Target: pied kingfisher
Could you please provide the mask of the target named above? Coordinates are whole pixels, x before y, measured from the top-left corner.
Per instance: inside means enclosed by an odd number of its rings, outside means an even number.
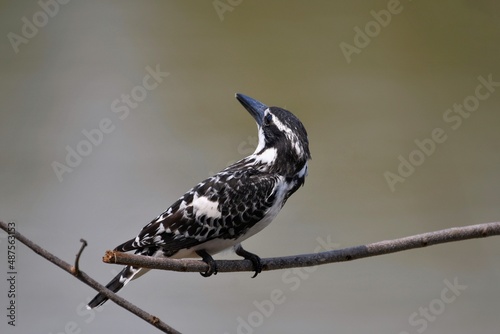
[[[242,94],[235,94],[238,100],[254,118],[257,124],[259,139],[258,146],[253,154],[229,166],[220,172],[198,184],[181,197],[165,211],[144,227],[136,237],[116,247],[115,250],[122,252],[133,251],[137,254],[148,256],[161,256],[171,258],[201,257],[208,265],[208,270],[201,274],[206,277],[217,273],[216,261],[211,256],[233,246],[236,254],[251,261],[255,272],[254,277],[263,270],[259,256],[242,249],[241,242],[260,231],[274,219],[289,197],[304,183],[308,167],[307,162],[311,158],[306,130],[300,120],[290,112],[278,107],[269,107],[258,101]],[[115,293],[131,280],[143,275],[149,269],[126,266],[106,287]],[[99,293],[86,307],[93,308],[101,305],[108,299]]]

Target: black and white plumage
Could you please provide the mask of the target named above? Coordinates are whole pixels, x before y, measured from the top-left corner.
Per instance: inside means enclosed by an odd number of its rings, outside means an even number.
[[[252,261],[256,276],[262,269],[258,256],[243,249],[240,243],[264,228],[274,219],[290,196],[304,183],[307,172],[307,162],[311,158],[306,130],[298,118],[288,111],[278,107],[268,107],[260,102],[241,94],[235,94],[238,100],[254,118],[258,126],[259,142],[255,152],[195,186],[141,230],[137,237],[117,246],[114,250],[124,252],[133,251],[137,254],[149,256],[162,256],[172,258],[184,258],[200,256],[209,266],[209,270],[202,276],[209,276],[217,273],[216,263],[211,256],[233,246],[237,254]],[[127,266],[106,286],[115,293],[131,280],[143,275],[148,269]],[[108,299],[99,293],[87,306],[93,308],[103,304]]]

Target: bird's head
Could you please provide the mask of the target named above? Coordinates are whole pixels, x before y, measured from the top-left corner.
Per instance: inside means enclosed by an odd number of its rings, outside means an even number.
[[[242,94],[236,94],[236,98],[247,110],[253,117],[257,123],[259,136],[259,143],[253,155],[257,163],[267,165],[269,170],[287,176],[292,176],[303,170],[307,162],[311,157],[306,129],[298,118],[290,112],[284,109],[277,107],[269,107],[258,101]]]

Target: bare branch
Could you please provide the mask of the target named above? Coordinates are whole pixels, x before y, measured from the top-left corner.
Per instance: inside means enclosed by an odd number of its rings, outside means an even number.
[[[370,244],[323,252],[319,253],[262,259],[263,270],[272,270],[321,265],[329,263],[349,261],[362,258],[392,253],[449,242],[500,235],[500,222],[482,224],[452,228],[396,239],[383,241]],[[153,325],[165,333],[180,333],[165,323],[158,318],[149,314],[107,289],[83,272],[79,270],[78,265],[79,259],[86,245],[84,240],[76,259],[74,267],[34,243],[16,231],[14,235],[21,242],[30,248],[36,253],[63,269],[94,289],[103,294],[115,303]],[[107,251],[102,261],[108,263],[131,265],[147,268],[187,272],[204,272],[208,269],[206,263],[196,260],[182,259],[184,260],[154,258],[111,251]],[[254,271],[251,261],[247,260],[217,260],[218,272]],[[7,224],[0,221],[0,228],[8,232]]]
[[[79,267],[79,260],[82,253],[87,244],[86,240],[82,239],[80,239],[80,243],[81,241],[82,243],[81,247],[76,256],[75,263],[74,267],[72,267],[72,272],[75,276],[79,276],[80,272]]]
[[[263,271],[300,267],[314,266],[337,262],[349,261],[369,257],[387,254],[444,243],[500,235],[500,222],[489,223],[452,228],[401,238],[341,249],[309,254],[262,259]],[[207,264],[199,260],[158,258],[124,253],[113,251],[107,251],[102,262],[109,263],[131,265],[148,268],[184,272],[205,272],[208,268]],[[254,271],[251,261],[247,260],[217,260],[218,272],[231,272]]]
[[[83,272],[78,269],[78,261],[82,251],[86,244],[83,240],[83,244],[77,256],[75,267],[60,259],[43,248],[30,240],[21,234],[17,230],[14,234],[15,238],[39,255],[58,266],[65,271],[73,275],[81,281],[101,293],[120,306],[156,327],[164,333],[180,333],[162,321],[157,317],[146,312],[109,290],[105,287]],[[0,228],[7,232],[8,232],[8,226],[4,222],[0,221]]]

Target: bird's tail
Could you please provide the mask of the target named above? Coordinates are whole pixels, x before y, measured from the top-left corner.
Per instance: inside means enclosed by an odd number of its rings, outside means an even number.
[[[109,282],[105,287],[116,293],[117,292],[126,285],[129,281],[142,275],[149,271],[148,269],[141,268],[129,266],[126,266],[122,271]],[[105,303],[109,299],[101,293],[99,293],[88,303],[87,308],[90,309],[100,306]]]

